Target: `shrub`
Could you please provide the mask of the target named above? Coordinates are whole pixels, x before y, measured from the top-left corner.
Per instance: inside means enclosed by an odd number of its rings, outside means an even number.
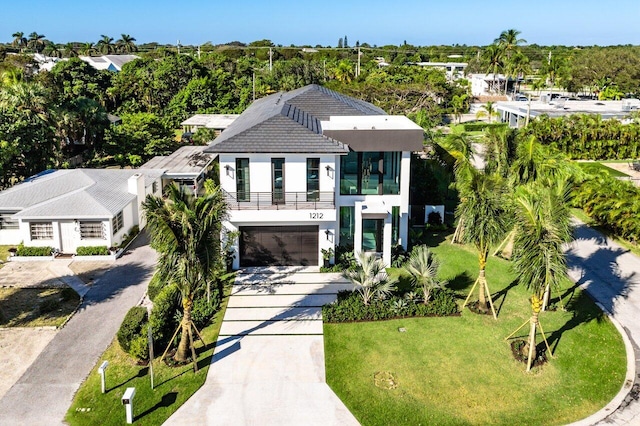
[[[129,354],[138,360],[143,361],[149,359],[149,349],[147,331],[147,327],[143,327],[140,334],[133,338],[130,343],[130,347]]]
[[[74,290],[70,287],[64,287],[61,292],[61,295],[62,301],[69,301],[75,299],[79,297],[75,290]]]
[[[149,323],[152,329],[153,340],[160,346],[166,346],[166,345],[174,332],[178,324],[175,319],[176,313],[179,309],[179,292],[175,285],[167,285],[161,289],[155,298],[153,308],[151,312]]]
[[[156,297],[165,286],[166,284],[165,282],[161,281],[158,274],[154,274],[148,285],[147,292],[148,298],[153,302],[155,302]]]
[[[191,315],[192,315],[192,319],[197,328],[200,329],[208,324],[210,320],[218,310],[220,306],[216,291],[212,288],[211,301],[207,303],[206,295],[195,300]]]
[[[39,303],[38,309],[40,314],[46,314],[54,311],[59,309],[60,307],[60,300],[56,297],[54,298],[47,298],[43,300]]]
[[[17,256],[51,256],[52,252],[53,252],[53,248],[49,246],[39,247],[29,246],[25,246],[21,243],[18,247],[16,253]]]
[[[140,335],[142,330],[147,322],[147,308],[137,306],[130,309],[127,313],[117,333],[117,338],[121,347],[125,352],[130,353],[131,343],[134,339]]]
[[[463,125],[464,129],[465,132],[480,131],[481,131],[487,128],[496,128],[507,127],[507,123],[486,123],[481,122],[477,123],[466,123]]]
[[[75,253],[79,256],[92,256],[105,255],[109,255],[109,250],[107,246],[78,246]]]
[[[323,306],[322,315],[325,322],[335,323],[344,322],[382,320],[405,317],[447,316],[457,314],[459,310],[452,291],[448,289],[434,289],[431,294],[431,300],[427,305],[419,301],[401,297],[397,295],[385,300],[376,299],[371,301],[369,305],[364,305],[361,298],[357,293],[349,291],[342,291],[338,293],[338,299],[332,304]]]
[[[427,224],[431,225],[432,226],[438,226],[442,224],[443,223],[442,218],[439,212],[437,211],[433,211],[428,214],[427,220]]]
[[[407,260],[410,254],[404,249],[402,245],[398,244],[392,247],[391,258],[391,267],[401,267]]]

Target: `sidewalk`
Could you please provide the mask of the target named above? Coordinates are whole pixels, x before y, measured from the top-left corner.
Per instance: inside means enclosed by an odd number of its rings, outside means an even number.
[[[616,410],[602,420],[592,422],[587,420],[576,423],[583,425],[640,425],[640,402],[637,397],[640,390],[640,381],[638,376],[640,364],[640,351],[635,343],[640,341],[640,262],[640,258],[620,246],[584,224],[578,223],[575,232],[576,240],[572,243],[567,251],[568,272],[571,279],[580,285],[606,311],[624,328],[634,348],[636,369],[635,383],[623,390],[630,391]]]
[[[119,260],[85,295],[84,300],[78,311],[64,328],[60,330],[46,348],[0,401],[0,425],[27,425],[31,426],[63,424],[63,419],[75,393],[113,338],[126,312],[140,300],[152,275],[155,264],[156,254],[147,244],[146,236],[140,235],[130,250],[130,253]]]

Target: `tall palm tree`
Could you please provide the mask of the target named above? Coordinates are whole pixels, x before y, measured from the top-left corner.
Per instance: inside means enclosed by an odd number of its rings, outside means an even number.
[[[486,278],[486,266],[490,248],[501,240],[505,233],[508,223],[505,207],[505,200],[503,195],[505,191],[504,180],[496,174],[489,174],[470,167],[468,171],[470,177],[459,186],[461,200],[456,210],[457,219],[464,222],[464,232],[462,232],[462,241],[474,245],[478,253],[479,269],[479,275],[462,306],[465,307],[476,287],[479,291],[479,310],[483,312],[489,312],[488,300],[494,318],[497,318],[491,298],[488,284]]]
[[[408,275],[413,287],[422,292],[423,296],[422,299],[424,304],[428,303],[431,297],[431,293],[434,289],[442,287],[447,283],[439,280],[437,276],[438,272],[439,264],[427,246],[421,245],[413,248],[409,258],[402,268]]]
[[[96,48],[97,46],[98,51],[105,55],[111,54],[115,52],[115,46],[113,43],[114,39],[113,38],[106,35],[101,35],[102,38],[96,43]]]
[[[21,53],[27,46],[27,38],[25,37],[23,32],[16,32],[12,34],[14,38],[12,42],[12,46],[20,49]]]
[[[538,326],[542,330],[539,321],[539,314],[549,297],[550,289],[557,286],[566,276],[566,263],[563,247],[572,237],[568,204],[570,188],[566,181],[540,181],[519,187],[516,191],[515,201],[518,232],[516,234],[514,242],[513,267],[518,275],[519,282],[526,286],[532,293],[532,315],[529,321],[530,327],[528,342],[528,356],[527,371],[530,371],[532,363],[536,356],[536,336]]]
[[[343,272],[343,276],[352,282],[361,296],[364,305],[369,305],[370,301],[375,297],[385,297],[389,295],[394,288],[395,279],[391,279],[387,274],[385,270],[386,266],[383,261],[375,256],[367,254],[363,252],[359,252],[356,257],[358,262],[356,267],[348,269]]]
[[[93,43],[89,42],[87,42],[81,45],[79,52],[80,54],[86,56],[91,56],[95,54],[96,53],[96,49]]]
[[[54,43],[49,41],[50,42],[47,42],[45,47],[43,51],[47,56],[60,58],[63,54],[59,46]]]
[[[504,51],[503,47],[495,44],[487,46],[483,54],[483,61],[485,68],[485,72],[493,74],[493,85],[492,90],[499,92],[500,90],[497,82],[498,74],[503,70],[504,66]]]
[[[488,101],[480,107],[480,110],[476,114],[476,118],[480,119],[486,117],[487,117],[490,124],[494,118],[498,117],[498,113],[499,114],[495,108],[495,102],[491,101]]]
[[[523,44],[527,42],[526,40],[518,37],[522,32],[515,29],[507,29],[509,30],[502,31],[499,37],[493,41],[494,43],[502,47],[504,50],[507,57],[511,57],[515,52],[520,44]]]
[[[78,51],[75,43],[69,42],[64,45],[63,50],[64,56],[69,57],[67,58],[77,57],[78,55]]]
[[[27,47],[28,47],[34,50],[38,53],[42,52],[46,45],[45,35],[39,34],[36,32],[32,32],[29,36],[27,43]]]
[[[117,49],[121,52],[128,53],[135,52],[138,50],[135,43],[136,39],[128,34],[121,34],[121,39],[117,40],[116,45]]]
[[[176,285],[181,294],[183,314],[179,329],[182,333],[174,359],[179,362],[187,362],[190,350],[195,369],[197,369],[193,332],[198,332],[193,323],[191,315],[195,297],[206,289],[218,267],[223,264],[221,257],[220,224],[225,215],[226,207],[220,188],[216,187],[201,197],[196,197],[190,190],[172,183],[167,189],[166,199],[149,195],[143,203],[153,247],[159,252],[157,270],[162,282]]]

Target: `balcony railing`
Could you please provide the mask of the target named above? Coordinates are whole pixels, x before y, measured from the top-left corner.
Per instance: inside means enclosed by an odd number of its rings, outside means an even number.
[[[225,192],[225,200],[230,210],[291,210],[314,209],[331,209],[335,208],[334,191],[326,192],[315,191],[305,192],[279,192]]]

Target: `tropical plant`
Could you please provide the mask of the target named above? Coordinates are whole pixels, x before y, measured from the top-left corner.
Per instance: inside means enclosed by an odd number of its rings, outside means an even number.
[[[491,90],[498,92],[500,92],[500,88],[498,82],[498,74],[504,69],[504,51],[503,47],[495,44],[487,46],[483,54],[483,61],[486,73],[492,74],[493,80],[493,84]],[[506,89],[506,83],[505,85],[505,91]]]
[[[468,172],[468,178],[464,179],[458,186],[461,200],[456,210],[456,218],[464,223],[464,229],[460,236],[463,242],[473,244],[478,253],[479,269],[479,275],[465,301],[463,307],[467,304],[476,287],[478,287],[479,295],[478,309],[482,312],[489,312],[488,300],[493,316],[497,319],[486,278],[486,266],[490,247],[499,242],[504,235],[507,228],[508,222],[504,196],[505,188],[504,181],[499,175],[486,173],[469,167]]]
[[[80,48],[79,53],[85,56],[90,56],[95,55],[97,51],[93,43],[89,42],[85,42]]]
[[[116,48],[121,52],[126,53],[130,53],[135,52],[138,50],[135,43],[136,39],[128,34],[121,34],[121,38],[116,41]]]
[[[421,291],[423,295],[422,299],[424,304],[428,303],[431,297],[431,293],[434,289],[441,288],[447,283],[437,278],[439,265],[437,260],[430,251],[428,247],[424,245],[420,245],[413,248],[409,257],[408,261],[403,264],[402,269],[409,275],[409,279],[416,291]]]
[[[386,266],[383,261],[375,256],[360,251],[356,256],[358,261],[355,267],[348,269],[343,272],[343,276],[352,282],[356,286],[356,290],[360,295],[364,305],[368,305],[374,297],[385,298],[389,296],[395,287],[396,278],[390,278],[385,270]]]
[[[344,83],[350,83],[354,77],[354,73],[353,66],[350,61],[346,60],[341,60],[334,69],[334,75],[337,80]]]
[[[494,118],[498,118],[500,116],[496,108],[495,102],[489,101],[482,105],[481,104],[480,110],[476,114],[476,118],[481,119],[487,117],[490,124]]]
[[[23,32],[17,32],[12,34],[13,40],[11,44],[14,47],[19,48],[21,52],[27,47],[27,38],[25,37]]]
[[[197,370],[194,342],[194,332],[199,333],[192,320],[191,314],[197,294],[207,290],[218,272],[225,269],[224,262],[221,256],[220,224],[226,214],[226,207],[222,193],[219,187],[201,197],[196,197],[190,190],[172,183],[166,188],[166,199],[149,195],[143,203],[151,238],[152,245],[159,253],[157,268],[158,279],[170,285],[174,284],[180,292],[182,305],[182,318],[179,326],[174,335],[181,331],[181,337],[174,359],[178,362],[185,363],[188,359],[190,350],[195,370]],[[217,294],[222,295],[224,290],[219,287]]]
[[[77,48],[75,43],[69,42],[64,45],[63,49],[63,53],[67,58],[71,58],[79,56],[78,55],[78,53]]]
[[[570,223],[571,215],[568,206],[570,187],[566,180],[556,180],[542,179],[536,182],[519,187],[515,194],[517,231],[514,238],[513,267],[518,275],[518,281],[532,292],[532,307],[533,313],[529,321],[530,329],[528,344],[528,356],[527,371],[530,371],[533,359],[537,356],[535,338],[539,324],[539,314],[549,301],[551,289],[555,287],[566,278],[566,265],[563,245],[571,240],[572,234]]]
[[[42,52],[46,45],[45,35],[36,33],[38,32],[33,32],[29,35],[29,39],[27,41],[27,47],[34,50],[39,53]]]
[[[105,55],[115,53],[116,46],[113,43],[114,39],[113,38],[106,35],[101,35],[102,38],[96,43],[96,47],[98,51]]]

